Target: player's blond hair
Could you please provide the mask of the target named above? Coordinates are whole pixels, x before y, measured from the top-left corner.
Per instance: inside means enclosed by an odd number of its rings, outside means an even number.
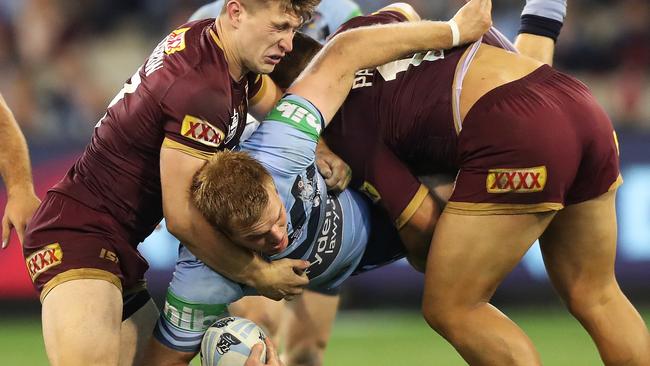
[[[302,18],[303,22],[309,21],[313,15],[317,6],[320,2],[320,0],[239,0],[244,4],[249,6],[253,9],[258,6],[264,6],[274,2],[279,2],[286,12],[290,12]],[[227,2],[226,0],[224,4],[224,9]]]
[[[250,227],[260,219],[269,201],[267,186],[272,183],[272,178],[263,166],[246,152],[219,151],[194,175],[190,191],[191,199],[193,203],[211,225],[229,236],[237,229]]]

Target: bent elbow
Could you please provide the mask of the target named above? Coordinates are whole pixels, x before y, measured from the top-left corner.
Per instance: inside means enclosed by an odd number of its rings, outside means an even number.
[[[183,238],[187,236],[188,229],[188,225],[182,220],[176,217],[172,216],[165,216],[165,222],[167,231],[178,239],[183,241]]]

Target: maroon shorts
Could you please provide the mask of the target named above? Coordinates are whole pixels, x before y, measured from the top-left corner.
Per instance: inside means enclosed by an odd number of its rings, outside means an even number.
[[[540,212],[560,209],[565,206],[589,200],[617,187],[621,183],[616,136],[609,119],[584,84],[547,66],[542,66],[524,78],[501,86],[487,93],[468,112],[459,135],[458,150],[459,171],[454,190],[446,211],[460,214],[511,214]]]
[[[137,243],[133,245],[122,239],[120,234],[123,230],[119,223],[109,214],[92,209],[69,197],[55,192],[48,193],[29,224],[25,235],[23,250],[28,272],[42,300],[52,288],[61,283],[76,279],[102,279],[111,282],[126,293],[141,290],[144,285],[144,274],[148,268],[147,262],[139,253],[136,247]]]

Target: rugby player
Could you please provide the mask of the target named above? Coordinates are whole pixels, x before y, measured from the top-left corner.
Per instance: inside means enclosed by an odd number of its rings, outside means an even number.
[[[288,94],[247,141],[242,143],[240,152],[219,152],[195,176],[191,190],[194,204],[212,225],[239,245],[263,253],[273,260],[288,257],[307,259],[311,264],[307,271],[311,288],[335,289],[349,276],[393,260],[403,253],[397,233],[378,206],[371,205],[356,192],[345,190],[339,195],[326,193],[324,180],[317,172],[314,164],[316,147],[321,128],[321,117],[310,103]],[[152,365],[186,365],[198,351],[203,333],[212,323],[225,314],[227,304],[253,292],[248,287],[230,280],[204,265],[188,249],[182,248],[168,293],[166,306],[155,331],[155,338],[146,361]],[[338,58],[341,62],[329,71],[334,73],[330,88],[349,90],[355,70],[365,66],[376,65],[409,52],[435,47],[446,48],[452,46],[451,26],[440,22],[418,22],[408,26],[367,27],[337,36],[324,50],[323,59]],[[478,38],[489,28],[489,1],[472,0],[449,23],[457,26],[461,36],[455,41],[464,42]],[[372,51],[360,58],[356,51],[361,45],[371,45]],[[404,35],[400,42],[395,42],[388,37],[393,31]]]
[[[309,365],[321,365],[339,303],[338,292],[329,291],[317,292],[306,290],[303,294],[293,299],[291,303],[277,302],[261,296],[246,297],[228,306],[229,312],[234,315],[250,319],[262,327],[277,341],[283,344],[283,359],[292,366]],[[349,19],[362,14],[358,5],[352,0],[323,0],[317,7],[313,17],[300,28],[300,32],[322,43],[337,29]],[[344,189],[351,177],[349,167],[329,151],[321,139],[318,144],[316,165],[329,189],[340,191]],[[217,17],[223,8],[224,0],[219,0],[200,7],[189,19],[194,20]],[[259,125],[259,122],[249,115],[241,140],[246,140]],[[291,53],[279,64],[285,67],[292,67]],[[402,5],[403,11],[413,12],[411,7]],[[270,77],[277,82],[280,75]],[[400,5],[395,3],[394,8],[400,9]],[[295,50],[300,55],[302,50]]]
[[[423,311],[427,322],[453,345],[468,363],[480,365],[540,365],[540,358],[531,341],[517,325],[488,303],[496,288],[538,237],[551,281],[571,312],[591,335],[605,365],[650,365],[650,337],[641,317],[619,288],[614,273],[616,239],[615,190],[621,182],[618,167],[618,148],[611,122],[584,85],[542,63],[552,58],[552,42],[562,24],[564,4],[560,1],[529,1],[522,16],[522,28],[536,33],[526,38],[551,37],[541,42],[548,47],[533,49],[530,43],[520,47],[536,53],[537,60],[496,48],[488,40],[446,51],[431,51],[357,73],[354,85],[336,117],[332,117],[345,95],[328,85],[328,65],[312,64],[288,92],[307,98],[322,113],[324,120],[335,118],[324,134],[333,150],[350,164],[354,173],[352,186],[359,186],[386,208],[397,226],[420,228],[422,232],[436,227],[427,261]],[[452,195],[441,217],[415,175],[445,172],[458,171]],[[356,25],[375,24],[379,20],[357,18]],[[402,235],[403,244],[409,248],[409,241]],[[430,220],[418,226],[418,218]]]
[[[152,331],[158,312],[144,285],[143,276],[148,264],[137,251],[137,244],[149,235],[164,215],[169,230],[207,264],[271,297],[277,298],[301,292],[309,278],[298,274],[309,264],[301,260],[286,260],[269,263],[263,258],[226,240],[197,214],[189,199],[189,187],[193,175],[214,152],[235,147],[243,131],[249,98],[253,114],[264,115],[276,103],[278,91],[264,74],[269,73],[287,52],[291,51],[294,32],[313,11],[317,0],[230,0],[218,19],[193,22],[183,25],[162,40],[142,66],[137,70],[110,104],[105,115],[97,124],[90,145],[62,180],[50,190],[27,229],[23,248],[28,270],[42,301],[43,334],[49,361],[55,365],[127,365],[140,363],[143,349]]]
[[[338,297],[306,291],[304,295],[295,299],[286,310],[282,305],[261,297],[245,297],[229,306],[229,311],[233,314],[251,319],[262,325],[272,334],[277,334],[281,325],[282,336],[275,338],[284,341],[283,356],[288,363],[294,365],[321,365],[338,304]],[[408,224],[400,223],[400,235],[408,243],[417,242],[409,247],[409,260],[416,269],[423,270],[430,240],[435,222],[430,218],[439,216],[439,209],[450,194],[451,184],[442,184],[436,176],[436,182],[427,184],[432,190],[432,194],[426,198]],[[271,76],[281,88],[287,88],[304,65],[299,62],[301,57],[307,58],[314,53],[308,53],[311,42],[299,36],[298,48],[292,52],[287,59],[282,61]],[[548,51],[553,49],[554,44],[552,40],[532,34],[524,28],[517,40],[517,45],[530,55],[547,59]],[[416,20],[420,17],[408,4],[396,3],[382,10],[390,10],[400,12],[409,20]],[[490,29],[490,36],[492,41],[502,47],[514,50],[514,46],[495,29]],[[324,12],[333,7],[337,1],[323,1],[316,10],[323,9],[323,19],[335,18]],[[203,7],[194,16],[209,16],[209,8],[213,13],[217,9],[213,3]],[[320,140],[317,151],[321,154],[328,149]],[[342,140],[342,144],[354,144],[353,140]],[[430,182],[432,177],[420,177],[425,182]],[[347,5],[343,4],[338,7],[344,10]],[[324,172],[322,166],[318,165],[319,171]],[[451,178],[445,178],[442,183],[448,182]],[[333,185],[326,179],[328,186]],[[329,29],[335,29],[339,26],[333,26]],[[427,228],[422,231],[421,226]]]
[[[0,93],[0,141],[3,151],[0,155],[0,172],[7,191],[7,201],[2,220],[2,249],[6,248],[9,243],[12,227],[16,230],[19,240],[23,241],[25,228],[40,203],[40,199],[36,195],[34,191],[31,169],[27,145],[24,137],[9,107]]]

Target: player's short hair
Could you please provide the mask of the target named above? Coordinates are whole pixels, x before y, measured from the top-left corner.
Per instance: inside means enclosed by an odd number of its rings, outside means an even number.
[[[245,152],[221,151],[214,154],[212,158],[194,175],[190,190],[191,199],[193,203],[211,225],[228,235],[232,234],[236,229],[249,227],[255,224],[261,217],[269,202],[269,198],[266,188],[268,184],[272,184],[272,178],[261,164]]]
[[[240,0],[245,4],[253,7],[253,9],[257,6],[263,5],[267,5],[273,2],[279,2],[286,12],[290,12],[302,18],[303,22],[305,22],[311,19],[314,13],[316,8],[320,2],[320,0]]]
[[[286,89],[289,87],[316,54],[323,47],[320,43],[304,33],[297,32],[294,37],[293,42],[293,50],[285,55],[280,62],[269,75],[279,88]]]

